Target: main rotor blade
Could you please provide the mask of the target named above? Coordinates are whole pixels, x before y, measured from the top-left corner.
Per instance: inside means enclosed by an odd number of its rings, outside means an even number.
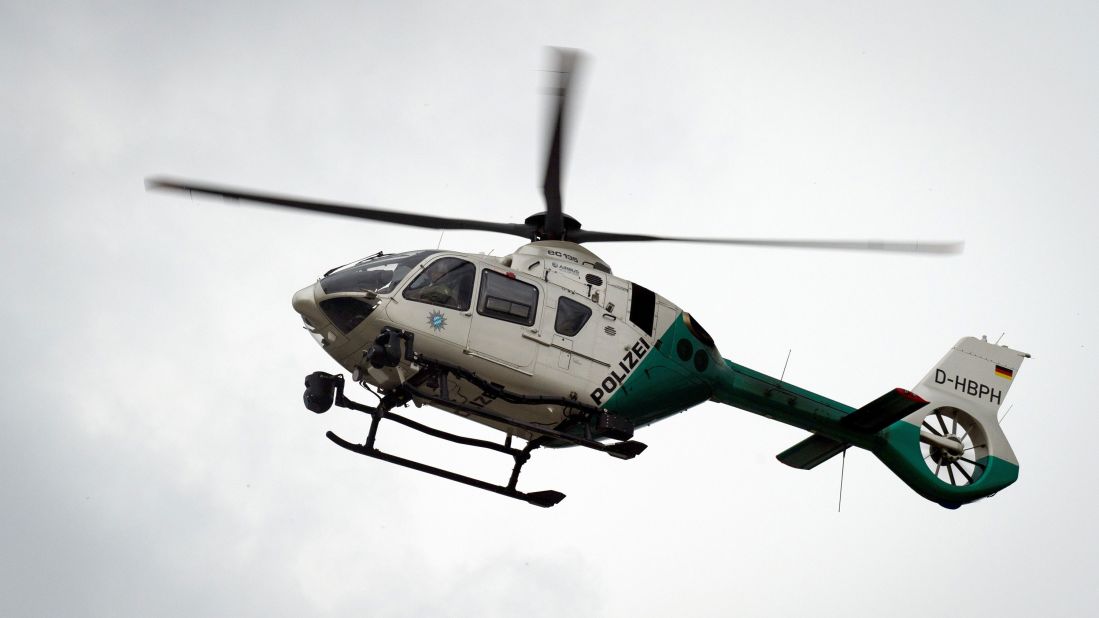
[[[558,48],[553,48],[558,55],[557,84],[549,93],[557,99],[552,132],[550,136],[543,187],[543,192],[546,204],[546,212],[544,234],[545,238],[560,239],[564,232],[562,186],[562,177],[561,172],[564,147],[569,90],[573,74],[580,57],[578,50]]]
[[[569,233],[567,240],[578,243],[593,242],[632,242],[663,241],[790,248],[831,249],[908,253],[941,254],[960,254],[964,248],[964,242],[887,241],[869,240],[815,240],[811,239],[793,240],[764,239],[671,237],[607,232],[590,231],[581,229]]]
[[[502,223],[424,215],[380,209],[371,207],[330,202],[255,192],[248,190],[185,180],[155,177],[146,179],[146,190],[168,190],[237,200],[378,221],[395,224],[433,229],[458,230],[474,230],[496,232],[529,238],[535,233],[534,227],[526,224]]]

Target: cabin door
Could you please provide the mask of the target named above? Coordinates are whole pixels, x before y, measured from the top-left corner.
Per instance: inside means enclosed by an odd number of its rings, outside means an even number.
[[[473,263],[454,257],[443,257],[427,265],[412,281],[387,307],[387,314],[391,321],[417,333],[416,349],[430,355],[453,358],[453,354],[465,349],[472,320],[472,308],[476,269]]]
[[[475,311],[469,331],[468,344],[468,353],[529,374],[533,373],[538,344],[531,337],[537,338],[544,311],[540,311],[542,291],[537,279],[484,269],[481,276]]]

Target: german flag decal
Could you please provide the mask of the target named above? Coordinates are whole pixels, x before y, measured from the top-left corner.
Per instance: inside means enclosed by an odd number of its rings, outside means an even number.
[[[995,370],[995,374],[999,377],[1004,378],[1009,380],[1013,379],[1013,370],[1002,366],[996,365]]]

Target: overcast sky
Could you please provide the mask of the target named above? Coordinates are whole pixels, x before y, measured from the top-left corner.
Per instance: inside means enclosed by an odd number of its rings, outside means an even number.
[[[0,271],[4,287],[0,459],[0,615],[668,616],[1079,615],[1093,614],[1097,593],[1096,408],[1099,121],[1095,3],[599,3],[327,3],[175,2],[25,3],[0,0]],[[160,173],[418,212],[513,222],[539,210],[548,44],[587,50],[566,177],[565,210],[592,229],[677,235],[965,240],[965,254],[947,258],[643,244],[591,245],[619,274],[657,291],[698,316],[728,359],[777,375],[792,348],[787,380],[857,407],[895,386],[912,387],[960,336],[987,334],[1032,355],[1014,381],[1004,428],[1022,465],[1019,482],[992,498],[950,512],[918,497],[865,451],[848,455],[842,513],[836,513],[841,460],[805,473],[773,459],[805,433],[713,402],[638,432],[650,450],[629,463],[576,449],[536,454],[520,488],[562,490],[569,498],[548,511],[353,455],[324,439],[325,430],[364,436],[369,420],[342,410],[316,417],[300,405],[303,375],[338,368],[300,327],[290,296],[328,268],[368,254],[437,246],[438,232],[144,193],[143,178]],[[506,480],[508,460],[440,448],[400,429],[383,427],[382,448]],[[441,243],[456,250],[509,253],[517,238],[450,231]],[[414,416],[482,436],[489,433],[424,409]]]

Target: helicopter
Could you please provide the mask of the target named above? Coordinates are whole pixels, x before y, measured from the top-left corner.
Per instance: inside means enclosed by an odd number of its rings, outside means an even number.
[[[305,377],[304,406],[318,415],[338,406],[370,415],[370,427],[362,444],[327,432],[329,440],[350,451],[543,507],[556,506],[566,495],[558,490],[521,491],[518,477],[536,449],[578,446],[629,461],[648,447],[634,438],[636,430],[710,400],[804,429],[811,435],[777,455],[779,462],[807,471],[855,446],[871,452],[920,496],[951,509],[994,494],[1018,480],[1019,463],[996,417],[1027,353],[973,337],[961,337],[912,389],[895,388],[856,408],[723,358],[710,334],[693,315],[656,292],[614,274],[609,264],[584,245],[597,242],[678,242],[933,254],[958,253],[962,243],[673,237],[589,230],[563,211],[561,175],[570,93],[582,56],[578,50],[558,49],[543,190],[545,210],[516,223],[434,216],[273,194],[164,176],[145,179],[147,188],[438,230],[482,230],[518,236],[529,241],[509,255],[497,256],[435,249],[380,253],[331,269],[293,295],[292,304],[310,335],[353,381],[378,396],[372,407],[349,399],[344,376],[317,370]],[[383,451],[377,445],[382,421],[394,422],[437,439],[512,457],[507,483],[492,482]],[[432,427],[394,411],[410,404],[437,408],[502,432],[500,441],[463,436]]]

